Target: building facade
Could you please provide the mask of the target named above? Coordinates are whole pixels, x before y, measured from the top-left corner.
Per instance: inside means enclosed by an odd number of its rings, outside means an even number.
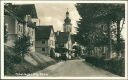
[[[14,42],[14,41],[22,35],[24,34],[29,36],[31,37],[30,40],[33,45],[30,47],[31,51],[35,51],[35,29],[36,25],[35,22],[32,21],[33,18],[37,18],[36,10],[34,5],[33,4],[27,5],[28,4],[24,5],[17,5],[7,4],[3,7],[5,7],[4,12],[4,28],[7,33],[7,42],[5,44],[8,46],[13,47],[15,45]]]
[[[31,44],[30,51],[35,52],[35,33],[36,23],[32,21],[32,19],[31,15],[26,15],[26,19],[25,19],[27,23],[26,22],[25,32],[24,33],[29,36],[30,36],[30,41],[32,45]]]
[[[52,25],[44,25],[42,26],[38,26],[36,27],[35,36],[36,36],[35,39],[36,43],[35,41],[36,45],[35,43],[36,52],[41,53],[46,55],[50,55],[51,52],[54,51],[55,47],[55,36],[54,32],[53,27]]]

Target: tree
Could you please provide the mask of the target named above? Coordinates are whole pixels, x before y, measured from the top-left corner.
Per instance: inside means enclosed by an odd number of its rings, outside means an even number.
[[[123,5],[116,5],[114,9],[111,10],[113,15],[115,16],[111,18],[113,19],[112,20],[117,23],[117,44],[115,45],[119,46],[117,48],[117,54],[119,55],[121,52],[120,53],[121,47],[122,42],[121,44],[120,32],[121,34],[120,21],[123,20],[121,19],[125,17],[125,6]]]
[[[115,47],[117,48],[116,51],[117,49],[117,53],[119,56],[122,46],[121,48],[122,40],[120,36],[121,34],[120,35],[121,31],[120,22],[125,16],[125,5],[123,4],[116,4],[110,5],[109,3],[109,6],[107,10],[109,11],[105,13],[107,13],[108,14],[102,17],[105,18],[106,17],[107,18],[106,23],[108,24],[109,32],[109,39],[110,37],[110,36],[112,32],[111,33],[112,28],[110,27],[110,23],[113,22],[117,23],[116,33],[117,31],[116,35],[115,33],[117,40],[115,45],[119,47]]]
[[[14,43],[15,45],[13,47],[15,52],[17,56],[19,56],[22,60],[23,61],[25,54],[26,54],[31,50],[29,49],[32,44],[31,44],[30,40],[30,36],[24,35],[23,33],[23,35],[17,38]]]
[[[81,56],[81,47],[79,45],[75,45],[74,44],[73,49],[75,49],[75,56],[78,57],[76,56]]]
[[[99,8],[103,5],[95,4],[77,4],[76,7],[81,17],[81,19],[78,23],[78,30],[77,28],[78,32],[77,34],[78,40],[77,40],[80,44],[84,45],[88,46],[86,45],[93,45],[91,44],[96,45],[100,44],[99,43],[101,44],[102,42],[106,43],[104,38],[106,38],[105,36],[107,35],[103,34],[100,33],[104,33],[103,32],[102,28],[95,27],[97,26],[95,25],[99,22],[97,18],[97,21],[95,18],[97,15],[98,10],[99,12]]]
[[[111,35],[111,33],[112,27],[110,26],[112,22],[116,22],[117,24],[117,29],[116,27],[117,32],[118,33],[114,35],[117,35],[117,45],[120,46],[120,30],[121,32],[120,26],[120,22],[123,17],[124,19],[125,9],[124,4],[88,4],[78,3],[76,6],[77,10],[81,17],[80,21],[78,21],[78,32],[76,37],[77,37],[76,41],[80,44],[88,47],[91,45],[97,46],[98,44],[98,46],[105,45],[110,45],[109,48],[109,52],[111,49],[110,50],[112,40]],[[101,24],[102,21],[104,24],[102,29],[102,25],[100,25],[98,26],[101,26],[101,28],[100,28],[96,26],[98,23]],[[116,53],[119,53],[120,48],[118,46],[118,52]],[[105,30],[103,29],[105,28]]]

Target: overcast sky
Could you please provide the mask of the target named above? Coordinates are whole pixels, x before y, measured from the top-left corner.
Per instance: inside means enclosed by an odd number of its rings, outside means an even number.
[[[47,3],[43,4],[41,3],[39,4],[35,4],[37,11],[38,18],[40,19],[40,25],[53,25],[55,31],[60,30],[62,31],[63,29],[63,25],[67,9],[67,7],[70,14],[71,22],[73,24],[72,29],[73,27],[72,32],[76,31],[75,30],[74,27],[77,27],[76,21],[78,21],[80,17],[76,9],[75,4],[71,3]]]

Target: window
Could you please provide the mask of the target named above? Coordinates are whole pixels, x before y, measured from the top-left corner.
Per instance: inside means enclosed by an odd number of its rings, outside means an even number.
[[[8,24],[5,24],[5,30],[8,31]]]
[[[20,24],[19,26],[19,32],[20,30]]]
[[[45,51],[45,48],[42,48],[42,51]]]
[[[42,44],[45,44],[45,41],[42,41]]]

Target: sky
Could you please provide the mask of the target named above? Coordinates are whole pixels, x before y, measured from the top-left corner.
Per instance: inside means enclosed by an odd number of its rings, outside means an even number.
[[[72,25],[72,33],[75,33],[76,32],[75,27],[77,27],[77,25],[76,21],[79,21],[80,17],[80,15],[79,15],[74,3],[39,3],[41,4],[37,3],[39,4],[35,4],[37,12],[37,15],[40,20],[40,25],[53,25],[54,29],[55,32],[59,30],[59,31],[63,31],[63,26],[66,13],[68,7],[69,14],[70,12],[70,17]],[[123,30],[121,32],[122,37],[126,40],[127,36],[126,35],[126,27],[127,26],[123,25]],[[121,21],[121,25],[122,27],[122,23]],[[39,23],[39,20],[38,21]]]
[[[35,4],[37,12],[37,15],[40,20],[40,25],[53,25],[54,29],[55,32],[59,30],[59,31],[63,31],[63,26],[66,13],[68,7],[68,9],[72,25],[72,32],[73,34],[76,30],[75,31],[75,27],[77,27],[77,25],[76,21],[78,21],[80,17],[77,10],[76,9],[75,4],[73,3],[44,3],[46,4],[40,3],[41,4],[37,3],[39,4]]]

